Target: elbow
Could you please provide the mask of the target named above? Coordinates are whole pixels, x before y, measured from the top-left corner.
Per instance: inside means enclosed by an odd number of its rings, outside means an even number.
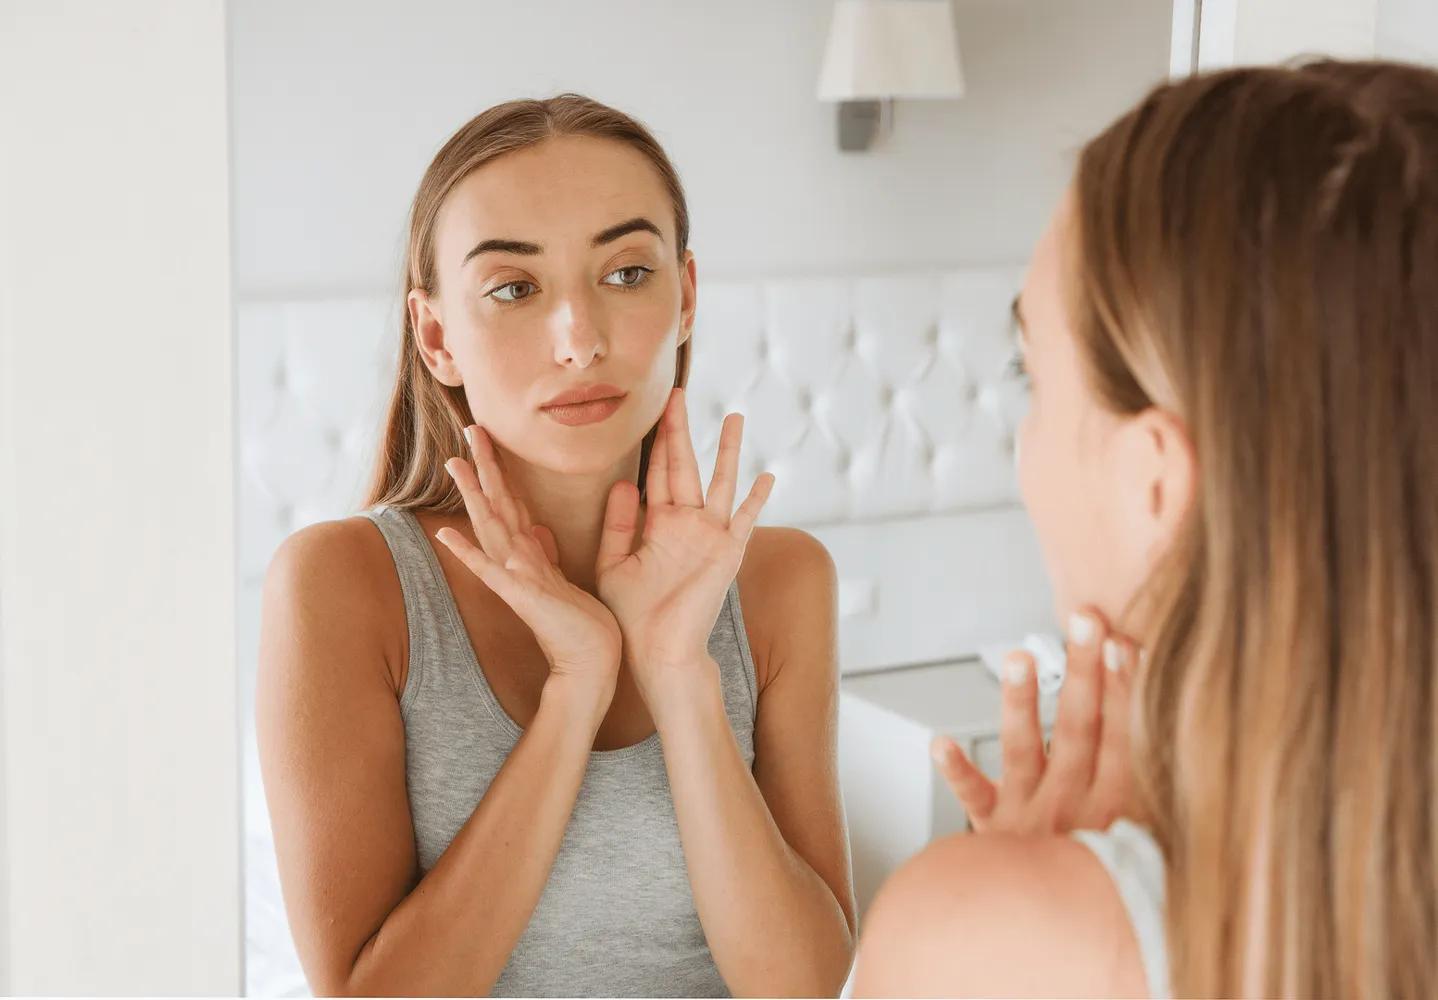
[[[358,964],[345,969],[333,969],[317,975],[307,976],[311,991],[315,997],[342,997],[375,996],[382,995],[373,985],[367,985],[359,974]]]
[[[816,947],[812,940],[801,943],[794,950],[780,953],[762,974],[756,970],[744,980],[728,984],[734,997],[839,997],[851,970],[856,947],[854,935],[845,927]]]

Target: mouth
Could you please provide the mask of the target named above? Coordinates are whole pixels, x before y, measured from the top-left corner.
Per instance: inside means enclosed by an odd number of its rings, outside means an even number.
[[[622,405],[628,393],[611,385],[596,385],[563,393],[540,407],[544,414],[557,422],[567,426],[577,426],[600,422],[613,415]]]

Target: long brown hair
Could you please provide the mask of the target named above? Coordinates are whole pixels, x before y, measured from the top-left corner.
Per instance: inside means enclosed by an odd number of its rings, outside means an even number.
[[[439,210],[449,192],[469,174],[495,158],[558,136],[591,136],[625,143],[638,150],[655,167],[674,206],[677,254],[682,261],[689,242],[689,216],[680,178],[660,145],[644,126],[621,112],[584,96],[568,93],[542,100],[515,100],[491,107],[462,126],[438,151],[423,176],[411,208],[402,285],[402,304],[415,288],[433,294],[437,287],[433,233]],[[462,428],[474,422],[462,386],[446,386],[433,376],[420,357],[408,309],[404,307],[399,339],[397,371],[376,461],[362,507],[379,505],[453,512],[463,510],[463,500],[442,465],[450,457],[469,454]],[[686,340],[677,351],[675,386],[686,385],[691,343]],[[641,491],[654,434],[652,429],[642,441],[639,480]]]
[[[1229,70],[1164,84],[1084,148],[1078,169],[1070,297],[1088,380],[1107,407],[1126,415],[1157,405],[1177,415],[1190,433],[1201,472],[1184,534],[1146,590],[1152,647],[1141,675],[1135,758],[1142,802],[1167,861],[1167,936],[1174,995],[1438,996],[1438,718],[1438,188],[1438,74],[1412,65],[1324,61],[1301,66]]]

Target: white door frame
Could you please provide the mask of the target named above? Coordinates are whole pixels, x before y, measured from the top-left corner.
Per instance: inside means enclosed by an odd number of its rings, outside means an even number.
[[[242,903],[235,623],[234,449],[225,0],[2,0],[0,9],[0,297],[0,806],[0,992],[11,994],[237,994],[242,991]]]

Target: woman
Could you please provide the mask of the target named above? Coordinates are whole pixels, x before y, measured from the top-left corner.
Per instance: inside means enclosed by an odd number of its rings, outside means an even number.
[[[374,483],[361,516],[304,528],[281,545],[266,575],[257,715],[264,777],[287,908],[305,973],[317,993],[612,995],[836,994],[852,959],[854,908],[835,757],[837,687],[834,568],[820,544],[797,530],[751,529],[773,478],[763,476],[734,513],[740,419],[726,418],[714,480],[704,496],[682,405],[697,294],[680,180],[653,137],[627,116],[580,96],[500,104],[465,124],[433,158],[412,207],[398,375]]]
[[[1162,85],[1084,149],[1072,187],[1038,246],[1017,308],[1033,398],[1022,432],[1022,487],[1062,609],[1088,601],[1147,650],[1135,673],[1135,807],[1101,834],[963,837],[934,843],[892,878],[870,909],[856,971],[856,995],[1098,995],[1430,997],[1438,993],[1438,745],[1434,737],[1438,612],[1438,73],[1399,64],[1326,62],[1295,68],[1244,68]],[[1005,781],[1023,801],[1042,763],[1034,753]]]

